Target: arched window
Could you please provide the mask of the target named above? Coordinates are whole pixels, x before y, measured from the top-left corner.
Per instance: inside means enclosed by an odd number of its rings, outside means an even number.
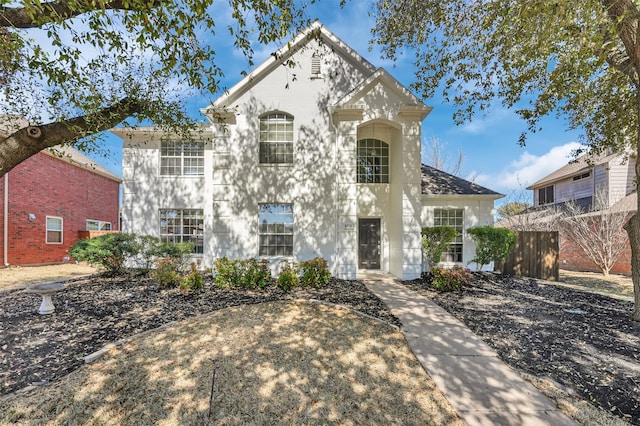
[[[357,183],[389,183],[389,145],[381,140],[375,139],[363,139],[358,141],[357,152]]]
[[[293,163],[293,116],[280,112],[276,112],[266,114],[260,118],[260,124],[259,141],[260,143],[259,152],[260,163]]]

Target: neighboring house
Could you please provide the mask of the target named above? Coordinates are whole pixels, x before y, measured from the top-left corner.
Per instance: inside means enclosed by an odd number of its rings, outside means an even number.
[[[421,123],[431,110],[382,68],[376,68],[317,22],[202,111],[213,124],[194,134],[193,139],[185,142],[154,128],[111,130],[123,138],[123,227],[126,232],[155,235],[167,241],[192,241],[204,266],[211,266],[216,258],[268,258],[275,267],[282,260],[304,260],[319,256],[326,258],[335,277],[354,279],[359,270],[382,270],[403,279],[418,278],[422,270],[421,227],[435,223],[454,225],[462,231],[462,240],[456,243],[452,259],[465,263],[473,256],[473,247],[463,231],[472,225],[492,223],[493,200],[501,195],[471,185],[473,192],[442,194],[428,184],[442,173],[420,165]],[[464,181],[452,177],[462,188]]]
[[[548,207],[560,207],[568,201],[574,201],[583,208],[585,212],[590,210],[597,206],[602,206],[615,212],[626,212],[630,215],[636,212],[636,196],[634,183],[636,159],[620,154],[603,154],[595,157],[584,155],[539,180],[526,189],[533,189],[534,201],[534,212],[529,214],[537,215],[537,220],[545,220],[545,215],[539,212]],[[581,249],[564,237],[561,232],[560,237],[560,267],[564,269],[600,272],[593,262],[587,258]],[[611,272],[631,274],[631,252],[629,246],[619,259]],[[599,200],[595,200],[598,196],[606,198]]]
[[[118,230],[119,185],[121,181],[118,177],[72,148],[59,146],[56,153],[46,150],[32,156],[0,178],[0,225],[3,231],[0,247],[3,254],[3,265],[30,265],[59,263],[69,261],[69,249],[85,231]]]
[[[635,174],[634,169],[636,163],[634,158],[627,158],[619,154],[610,154],[594,157],[584,155],[539,180],[527,188],[533,190],[534,200],[534,207],[541,206],[551,206],[574,200],[588,210],[594,202],[593,196],[601,189],[607,198],[601,205],[611,206],[633,192],[635,188],[633,183]]]

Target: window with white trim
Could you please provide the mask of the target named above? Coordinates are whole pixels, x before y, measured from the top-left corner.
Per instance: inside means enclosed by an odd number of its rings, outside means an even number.
[[[203,242],[204,230],[203,209],[160,209],[160,216],[159,233],[161,241],[172,243],[192,242],[194,245],[194,253],[199,254],[203,254]]]
[[[281,164],[293,163],[293,125],[294,121],[293,116],[286,113],[278,112],[266,114],[260,118],[259,145],[259,161],[262,165],[270,163]]]
[[[190,141],[162,140],[160,154],[160,176],[200,176],[204,175],[204,141]]]
[[[456,232],[456,236],[454,240],[442,254],[441,261],[448,262],[455,262],[459,263],[463,262],[463,237],[464,215],[464,209],[434,209],[434,226],[444,226],[454,228]]]
[[[46,244],[61,244],[63,241],[63,218],[59,217],[46,216]]]
[[[293,256],[293,227],[294,223],[293,212],[293,204],[259,204],[259,256]]]
[[[389,183],[389,145],[381,140],[375,139],[363,139],[358,141],[357,148],[357,183]]]
[[[86,230],[89,231],[108,231],[112,230],[112,226],[111,222],[108,222],[96,220],[91,220],[87,219],[86,222]]]

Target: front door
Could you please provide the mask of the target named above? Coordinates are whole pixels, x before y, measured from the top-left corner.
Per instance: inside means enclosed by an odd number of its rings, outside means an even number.
[[[380,219],[359,219],[359,269],[380,269],[380,226],[381,222]]]

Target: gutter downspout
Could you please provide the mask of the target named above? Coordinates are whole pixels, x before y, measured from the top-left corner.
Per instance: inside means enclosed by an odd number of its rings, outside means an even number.
[[[4,266],[9,266],[8,259],[8,246],[7,248],[8,240],[8,201],[9,197],[8,195],[9,187],[8,172],[4,176],[5,179],[4,184],[4,205],[3,228],[3,260]]]

